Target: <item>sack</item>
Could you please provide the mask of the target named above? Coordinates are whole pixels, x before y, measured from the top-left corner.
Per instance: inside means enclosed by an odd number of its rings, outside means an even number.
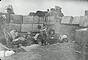
[[[6,51],[2,50],[4,51],[0,51],[0,58],[2,58],[6,56],[10,56],[14,54],[16,52],[12,51]]]

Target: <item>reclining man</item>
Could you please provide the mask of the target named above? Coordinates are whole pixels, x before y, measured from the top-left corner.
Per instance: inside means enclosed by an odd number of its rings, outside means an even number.
[[[10,34],[12,38],[12,41],[11,42],[13,46],[18,47],[19,47],[19,44],[23,44],[24,40],[25,42],[25,37],[21,37],[19,36],[17,31],[16,30],[12,30],[11,29]]]

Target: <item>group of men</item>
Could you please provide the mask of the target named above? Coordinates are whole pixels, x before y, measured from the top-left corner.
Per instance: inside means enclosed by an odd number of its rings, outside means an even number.
[[[60,43],[65,40],[66,42],[67,40],[67,35],[63,35],[59,37],[61,38],[58,38],[56,34],[54,29],[49,29],[46,27],[44,26],[41,30],[41,26],[38,26],[39,31],[37,32],[28,32],[24,35],[20,36],[18,32],[15,30],[11,30],[9,33],[10,37],[11,38],[7,40],[11,40],[10,41],[13,47],[14,46],[19,47],[20,45],[24,46],[28,46],[32,44],[38,44],[43,46],[46,45],[53,44],[58,42],[59,39]]]

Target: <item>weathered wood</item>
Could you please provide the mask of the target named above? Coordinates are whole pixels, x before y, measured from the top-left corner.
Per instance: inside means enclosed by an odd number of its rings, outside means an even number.
[[[10,17],[10,22],[13,23],[18,24],[22,24],[23,22],[23,17],[21,15],[17,15],[11,14]]]

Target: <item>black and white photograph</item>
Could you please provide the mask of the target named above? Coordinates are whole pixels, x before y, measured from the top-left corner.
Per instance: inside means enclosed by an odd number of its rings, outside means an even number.
[[[0,60],[88,60],[88,0],[0,0]]]

